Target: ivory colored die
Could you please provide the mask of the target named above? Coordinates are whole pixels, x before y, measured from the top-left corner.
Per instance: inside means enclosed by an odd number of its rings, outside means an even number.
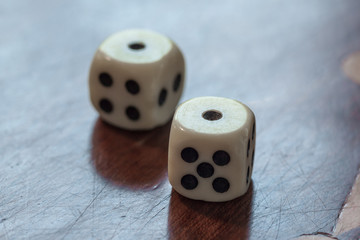
[[[245,105],[238,101],[226,98],[216,97],[199,97],[187,101],[179,106],[175,113],[171,128],[169,145],[168,166],[168,174],[170,183],[177,192],[188,198],[213,202],[219,202],[231,200],[245,194],[250,184],[254,159],[256,134],[255,127],[255,117],[253,112]]]
[[[133,29],[113,34],[104,41],[97,50],[92,62],[89,77],[89,82],[90,98],[93,105],[98,112],[103,120],[118,127],[133,130],[143,130],[150,129],[164,124],[170,120],[174,112],[182,93],[185,79],[185,64],[183,56],[181,52],[174,42],[168,38],[158,33],[149,30]]]

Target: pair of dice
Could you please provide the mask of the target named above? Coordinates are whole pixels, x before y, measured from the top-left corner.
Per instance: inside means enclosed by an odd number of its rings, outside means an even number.
[[[185,62],[182,53],[173,41],[163,35],[147,30],[134,29],[117,33],[107,38],[100,46],[96,52],[91,67],[89,81],[90,94],[91,102],[104,121],[121,128],[132,130],[147,130],[166,124],[173,116],[169,142],[168,171],[169,181],[177,192],[189,198],[215,202],[227,201],[243,195],[247,190],[250,184],[254,160],[255,138],[255,117],[252,111],[245,105],[235,100],[217,97],[200,97],[189,100],[179,106],[174,114],[177,105],[183,90],[185,79]]]

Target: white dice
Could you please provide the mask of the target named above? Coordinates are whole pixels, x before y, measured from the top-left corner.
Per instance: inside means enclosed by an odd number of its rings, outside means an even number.
[[[169,145],[168,166],[168,174],[170,183],[177,192],[188,198],[213,202],[218,202],[231,200],[244,194],[247,190],[250,184],[254,159],[256,133],[255,126],[255,117],[252,111],[245,105],[235,100],[217,97],[198,97],[190,100],[180,105],[176,111],[173,120],[171,128]]]
[[[113,125],[123,128],[133,130],[143,130],[150,129],[164,124],[170,120],[174,112],[183,90],[185,75],[185,64],[183,56],[176,44],[168,38],[152,31],[146,30],[133,29],[120,32],[112,35],[105,40],[97,50],[93,59],[90,70],[89,81],[90,98],[93,105],[98,112],[103,120]]]

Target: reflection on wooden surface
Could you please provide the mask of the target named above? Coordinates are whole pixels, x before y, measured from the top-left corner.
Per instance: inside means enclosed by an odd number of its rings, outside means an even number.
[[[244,195],[231,201],[220,203],[213,203],[189,199],[182,196],[173,190],[171,196],[169,210],[168,224],[169,238],[172,239],[191,239],[195,238],[208,239],[246,239],[249,235],[251,210],[252,206],[253,184],[251,184],[247,193]]]
[[[99,118],[94,127],[92,137],[92,145],[91,158],[95,167],[97,172],[103,177],[115,184],[136,189],[143,189],[155,187],[164,180],[167,174],[167,151],[169,134],[171,122],[163,126],[150,131],[129,131],[116,128],[106,123]]]
[[[341,67],[344,59],[360,49],[360,0],[354,0],[268,0],[193,1],[190,5],[187,1],[93,1],[27,1],[13,0],[0,2],[0,59],[0,93],[2,101],[0,107],[0,239],[149,239],[184,238],[191,233],[197,239],[235,234],[240,238],[261,239],[292,239],[306,234],[323,233],[331,234],[345,200],[357,175],[360,161],[360,87],[345,76]],[[256,156],[251,191],[238,201],[220,204],[202,203],[186,199],[173,192],[166,177],[169,125],[147,132],[130,132],[112,127],[99,120],[89,101],[87,81],[91,60],[96,49],[105,38],[114,32],[133,27],[149,28],[172,38],[182,48],[187,64],[187,80],[181,102],[197,96],[217,96],[238,99],[251,107],[257,118]],[[358,228],[353,229],[337,236],[358,234]]]

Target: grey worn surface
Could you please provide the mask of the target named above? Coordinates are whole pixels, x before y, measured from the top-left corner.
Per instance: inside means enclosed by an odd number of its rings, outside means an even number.
[[[287,239],[304,234],[318,232],[331,232],[338,214],[355,177],[360,161],[360,88],[343,76],[340,65],[343,59],[352,52],[360,49],[360,2],[356,0],[274,1],[111,1],[14,1],[0,2],[0,230],[0,239],[183,239],[190,231],[194,238],[218,238],[226,234],[234,238],[269,239]],[[154,147],[140,136],[132,138],[103,124],[90,105],[87,91],[87,77],[92,56],[103,39],[113,32],[132,27],[150,28],[170,36],[183,51],[187,61],[187,83],[182,101],[197,96],[214,95],[238,99],[249,105],[256,114],[258,134],[253,183],[249,193],[232,204],[210,205],[216,214],[190,208],[194,202],[182,198],[172,191],[166,177],[166,137]],[[118,148],[117,141],[145,145],[137,150],[160,148],[160,157],[153,160],[161,162],[147,181],[131,177],[145,169],[132,166],[121,175],[117,171],[111,172],[111,165],[123,161],[137,161],[140,165],[146,160],[138,158],[137,152],[128,155],[128,160],[121,157],[129,149],[127,145],[116,156],[107,150]]]

